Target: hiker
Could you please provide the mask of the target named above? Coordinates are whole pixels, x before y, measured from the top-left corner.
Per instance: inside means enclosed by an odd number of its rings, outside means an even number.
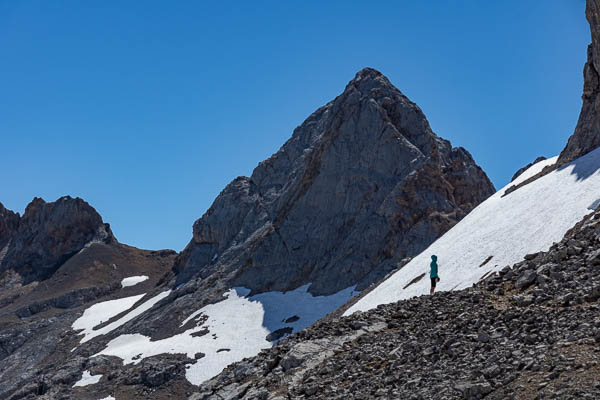
[[[439,279],[438,272],[437,257],[436,255],[432,255],[431,257],[432,261],[430,264],[430,274],[431,284],[430,295],[433,295],[436,287],[436,283],[439,282],[440,278]]]

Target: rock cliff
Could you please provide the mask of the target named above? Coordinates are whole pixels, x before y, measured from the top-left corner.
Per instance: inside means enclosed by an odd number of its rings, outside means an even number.
[[[582,107],[577,125],[573,134],[569,139],[567,144],[561,153],[557,164],[562,165],[583,155],[600,146],[600,78],[599,74],[600,68],[600,27],[598,23],[600,22],[600,2],[597,0],[587,0],[586,5],[586,17],[590,25],[591,37],[591,43],[588,47],[587,54],[587,61],[584,67],[584,88],[582,98],[583,102]]]
[[[66,196],[49,203],[40,198],[36,198],[27,206],[22,218],[1,206],[0,211],[0,245],[5,244],[2,248],[4,256],[0,258],[0,273],[11,270],[18,274],[24,284],[34,281],[46,279],[67,260],[89,243],[94,241],[107,243],[116,242],[108,224],[103,223],[101,216],[87,203],[81,199]]]

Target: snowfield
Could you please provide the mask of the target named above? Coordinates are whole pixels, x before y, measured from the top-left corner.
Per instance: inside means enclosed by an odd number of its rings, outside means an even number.
[[[526,254],[547,251],[552,244],[561,240],[565,233],[584,217],[600,205],[600,148],[502,197],[506,189],[536,174],[546,166],[555,164],[557,157],[535,164],[514,181],[482,203],[433,244],[347,310],[344,315],[349,315],[357,311],[366,311],[379,305],[429,293],[430,284],[429,277],[429,265],[432,254],[438,255],[440,281],[436,290],[454,290],[469,287],[488,274],[523,260]]]
[[[83,315],[72,324],[72,328],[75,330],[83,330],[84,337],[80,343],[83,343],[98,335],[98,331],[94,331],[94,327],[129,309],[145,295],[141,295],[128,297],[115,300],[104,301],[93,305],[84,311]]]
[[[125,278],[121,281],[121,284],[122,288],[133,286],[146,280],[150,278],[149,277],[144,275],[140,276],[133,276]]]
[[[82,378],[77,382],[72,387],[85,386],[93,384],[98,383],[101,378],[103,375],[102,374],[96,375],[91,375],[90,371],[89,370],[85,370],[82,375]]]
[[[277,338],[266,339],[268,335],[280,329],[284,329],[283,335],[298,331],[309,326],[328,313],[342,305],[358,293],[351,287],[329,296],[313,296],[307,291],[310,285],[308,284],[292,291],[263,293],[250,297],[246,297],[250,291],[244,288],[234,288],[225,293],[223,301],[208,305],[192,313],[182,322],[181,327],[192,320],[197,325],[182,333],[161,340],[151,341],[149,337],[139,334],[122,335],[110,341],[105,349],[94,355],[110,355],[122,358],[124,364],[137,363],[144,358],[163,353],[182,353],[193,359],[198,352],[203,354],[196,362],[187,366],[186,378],[193,384],[198,385],[215,376],[230,364],[255,355],[263,349],[271,347]]]
[[[85,310],[83,315],[72,324],[73,330],[83,330],[84,337],[79,343],[84,343],[97,336],[106,334],[129,321],[149,309],[156,303],[170,294],[170,290],[160,293],[132,310],[117,320],[99,329],[94,329],[96,326],[129,309],[139,300],[145,296],[145,294],[97,303]]]

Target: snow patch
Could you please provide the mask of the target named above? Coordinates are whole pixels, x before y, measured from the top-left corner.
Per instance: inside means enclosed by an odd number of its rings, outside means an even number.
[[[89,370],[85,370],[82,375],[82,378],[72,386],[74,387],[85,386],[98,383],[101,378],[103,375],[102,374],[96,375],[91,375],[90,371]]]
[[[101,399],[98,400],[116,400],[115,397],[108,395],[110,396],[105,397]]]
[[[119,299],[106,301],[97,303],[86,309],[81,317],[73,322],[72,327],[75,330],[84,330],[83,334],[85,335],[81,342],[81,344],[100,334],[98,331],[94,331],[94,327],[129,309],[145,295],[143,294],[135,296],[127,297]]]
[[[169,295],[171,291],[169,290],[160,293],[137,307],[117,320],[95,331],[94,327],[130,308],[146,294],[98,303],[85,310],[83,315],[72,324],[74,330],[84,329],[84,336],[80,342],[80,344],[84,343],[97,336],[103,335],[108,333],[136,317],[149,309],[156,303]]]
[[[121,285],[123,288],[126,287],[133,286],[146,280],[150,278],[147,276],[143,275],[141,276],[133,276],[125,278],[121,281]]]
[[[194,312],[183,321],[182,326],[201,315],[207,316],[202,323],[182,333],[161,340],[151,341],[149,337],[139,334],[122,335],[110,341],[105,349],[95,355],[110,355],[122,358],[124,364],[137,363],[144,358],[163,353],[184,354],[193,359],[197,352],[205,355],[196,362],[188,366],[186,377],[192,384],[197,385],[215,376],[230,364],[255,355],[263,349],[271,347],[274,341],[267,340],[267,336],[278,329],[287,328],[287,332],[295,332],[306,327],[343,304],[356,294],[355,287],[351,287],[329,296],[312,296],[308,291],[310,283],[292,291],[284,292],[270,292],[247,297],[251,290],[244,288],[234,288],[225,293],[223,301],[208,305]]]
[[[548,250],[552,244],[561,240],[566,232],[590,212],[590,204],[594,204],[600,192],[600,148],[502,197],[506,189],[539,173],[543,168],[556,162],[556,157],[535,164],[514,181],[482,203],[439,239],[347,310],[344,315],[349,315],[357,311],[367,311],[379,305],[429,293],[429,279],[407,286],[410,281],[429,271],[430,257],[434,254],[438,256],[439,273],[441,280],[437,285],[438,290],[458,290],[466,288],[477,282],[485,275],[521,261],[525,255]],[[490,256],[494,257],[487,263],[482,265]]]

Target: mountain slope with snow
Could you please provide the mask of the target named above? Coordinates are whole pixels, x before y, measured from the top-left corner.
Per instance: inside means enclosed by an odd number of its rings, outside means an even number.
[[[502,197],[508,188],[535,175],[545,167],[556,162],[556,157],[535,164],[514,181],[482,203],[450,230],[421,253],[347,310],[344,315],[375,308],[378,304],[384,304],[428,293],[429,289],[429,270],[430,256],[434,254],[438,256],[440,280],[437,290],[452,290],[466,288],[493,272],[520,261],[528,254],[548,250],[553,243],[559,242],[566,232],[585,216],[600,206],[600,148],[592,152]]]

